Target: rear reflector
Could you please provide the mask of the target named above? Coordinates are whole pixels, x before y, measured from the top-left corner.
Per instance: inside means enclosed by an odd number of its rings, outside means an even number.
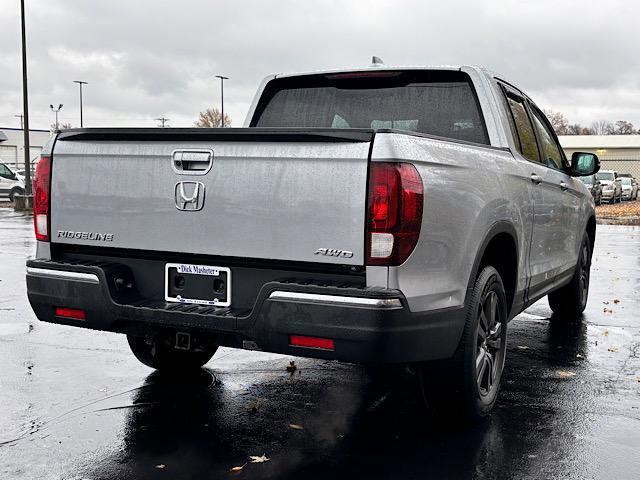
[[[414,165],[407,163],[371,162],[368,189],[367,257],[367,265],[396,266],[405,262],[416,246],[420,232],[422,219],[424,194],[422,179]]]
[[[33,184],[34,196],[34,221],[35,235],[37,240],[46,242],[50,241],[49,227],[50,221],[50,196],[51,174],[51,157],[46,156],[42,156],[36,168]]]
[[[289,342],[290,346],[294,346],[307,348],[311,348],[334,351],[334,340],[332,339],[295,335],[289,335]]]
[[[70,319],[79,320],[85,320],[85,314],[84,310],[67,308],[65,307],[56,307],[55,312],[56,316]]]

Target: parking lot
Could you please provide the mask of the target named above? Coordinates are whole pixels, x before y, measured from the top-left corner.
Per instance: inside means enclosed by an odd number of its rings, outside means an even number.
[[[24,259],[33,253],[32,218],[0,207],[0,479],[257,478],[321,478],[328,477],[375,478],[637,478],[640,467],[640,308],[640,227],[598,225],[589,302],[582,324],[567,326],[554,317],[543,299],[509,324],[507,362],[499,406],[489,421],[468,429],[435,427],[415,403],[410,373],[399,380],[403,388],[391,390],[371,379],[370,372],[358,366],[222,348],[198,378],[179,381],[164,378],[141,365],[131,354],[123,336],[37,322],[25,298]],[[252,464],[249,457],[266,455],[268,461]],[[290,374],[285,367],[294,360],[298,370]]]

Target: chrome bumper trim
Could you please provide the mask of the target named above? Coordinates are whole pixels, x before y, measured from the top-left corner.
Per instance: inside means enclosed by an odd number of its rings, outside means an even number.
[[[27,275],[30,275],[55,279],[71,280],[95,284],[99,284],[99,279],[97,275],[88,273],[75,272],[60,270],[48,269],[31,267],[27,267]]]
[[[309,303],[338,306],[349,306],[366,308],[385,309],[398,309],[402,308],[402,304],[398,298],[377,298],[355,297],[319,294],[299,292],[275,291],[270,294],[269,299],[279,301]]]

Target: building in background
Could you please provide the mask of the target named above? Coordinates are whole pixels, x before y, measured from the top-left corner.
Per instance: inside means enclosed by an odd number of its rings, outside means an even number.
[[[22,129],[8,128],[0,127],[0,160],[17,170],[24,170],[24,138]],[[47,142],[51,135],[49,130],[38,130],[30,129],[30,158],[32,162],[37,162],[43,147]]]
[[[580,151],[589,152],[597,154],[601,162],[601,170],[615,170],[621,173],[631,173],[635,178],[640,179],[640,135],[566,135],[558,137],[567,157],[570,159],[573,152]]]

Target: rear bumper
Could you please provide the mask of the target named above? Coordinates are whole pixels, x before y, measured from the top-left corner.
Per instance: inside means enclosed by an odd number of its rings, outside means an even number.
[[[443,359],[453,355],[461,336],[464,323],[464,308],[422,313],[410,312],[400,291],[377,288],[343,288],[334,286],[303,284],[292,282],[269,282],[264,284],[251,311],[238,311],[227,308],[168,303],[162,300],[119,297],[108,283],[110,265],[75,265],[49,261],[30,260],[27,264],[27,287],[29,300],[36,315],[41,321],[136,335],[153,335],[170,332],[186,332],[195,336],[214,337],[219,344],[239,348],[256,348],[270,352],[359,363],[397,363]],[[290,335],[300,335],[333,339],[334,351],[290,346]],[[76,320],[55,316],[56,307],[79,309],[85,312],[85,320]]]

